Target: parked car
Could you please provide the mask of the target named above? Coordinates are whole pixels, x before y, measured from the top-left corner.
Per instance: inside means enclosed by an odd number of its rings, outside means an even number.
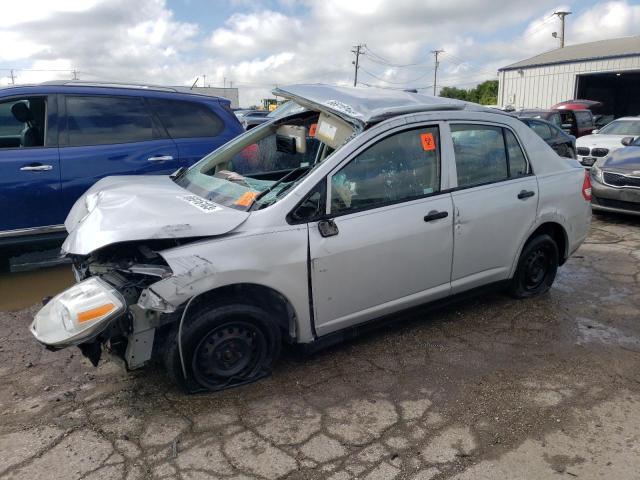
[[[169,174],[181,167],[188,167],[244,130],[230,110],[228,100],[167,87],[141,86],[76,82],[52,82],[38,85],[0,88],[0,206],[0,250],[5,253],[15,245],[64,238],[64,220],[75,201],[98,180],[108,175]]]
[[[265,117],[269,112],[268,110],[246,109],[239,109],[234,111],[234,113],[240,122],[247,116],[256,117]]]
[[[546,110],[540,109],[525,109],[514,112],[519,118],[537,118],[546,120],[560,128],[567,133],[577,138],[591,133],[595,127],[593,115],[590,110],[584,109],[579,110],[563,109],[550,109]]]
[[[242,123],[245,130],[249,130],[270,120],[291,114],[302,110],[302,108],[294,102],[288,101],[278,106],[277,108],[265,115],[259,116],[249,115],[243,118]]]
[[[247,132],[177,176],[115,177],[101,180],[77,201],[65,223],[69,233],[62,250],[74,260],[74,272],[79,283],[50,300],[36,315],[30,330],[38,341],[55,350],[77,344],[96,365],[104,344],[132,370],[160,354],[170,375],[190,389],[219,390],[256,380],[271,373],[283,340],[312,348],[333,343],[374,319],[490,284],[505,285],[516,298],[527,298],[548,291],[558,269],[586,238],[590,221],[590,187],[588,173],[574,160],[559,157],[532,130],[511,115],[461,101],[385,89],[300,85],[275,90],[306,109]]]
[[[640,215],[640,136],[634,140],[630,137],[626,137],[625,142],[628,146],[616,150],[606,157],[598,160],[591,170],[592,190],[592,209],[598,211],[615,212]]]
[[[576,140],[574,136],[568,134],[553,124],[545,120],[529,118],[524,117],[520,119],[535,132],[550,146],[555,150],[558,155],[569,158],[576,159]]]
[[[579,138],[576,143],[578,159],[584,166],[590,168],[597,160],[606,158],[616,150],[624,147],[622,140],[627,137],[635,137],[640,136],[640,117],[622,117],[610,123],[601,129],[595,131],[590,135]]]

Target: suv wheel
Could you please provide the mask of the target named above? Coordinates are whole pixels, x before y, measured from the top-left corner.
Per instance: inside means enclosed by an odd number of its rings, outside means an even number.
[[[170,375],[189,390],[220,390],[252,382],[269,375],[279,355],[281,346],[281,332],[266,311],[256,306],[239,304],[230,304],[197,311],[183,327],[182,336],[182,350],[188,379],[184,378],[177,340],[177,328],[165,351],[165,364]]]
[[[511,282],[510,289],[510,293],[517,298],[527,298],[545,293],[551,286],[555,278],[558,266],[559,258],[558,248],[554,240],[548,235],[544,234],[531,239],[525,246],[521,254],[515,274]]]

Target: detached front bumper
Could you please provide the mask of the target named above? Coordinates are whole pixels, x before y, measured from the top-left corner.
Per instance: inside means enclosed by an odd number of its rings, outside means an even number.
[[[593,174],[591,178],[592,190],[592,208],[597,211],[604,211],[636,215],[640,215],[640,188],[626,187],[613,187],[600,182],[593,177]]]

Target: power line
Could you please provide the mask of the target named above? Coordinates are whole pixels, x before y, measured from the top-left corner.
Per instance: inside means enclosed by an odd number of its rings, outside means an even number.
[[[395,68],[400,68],[417,67],[428,66],[429,64],[418,62],[419,63],[397,64],[393,63],[381,56],[372,51],[366,44],[365,49],[370,55],[369,60],[373,61],[380,64]]]
[[[377,75],[370,72],[362,67],[360,67],[361,70],[377,80],[392,84],[404,85],[415,82],[425,77],[431,73],[429,72],[428,72],[416,78],[410,80],[402,81],[394,81],[385,79],[378,76]]]

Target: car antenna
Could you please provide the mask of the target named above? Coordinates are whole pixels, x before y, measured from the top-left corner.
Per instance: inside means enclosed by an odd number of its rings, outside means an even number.
[[[190,90],[194,90],[193,89],[196,85],[199,79],[199,77],[197,77],[194,82],[190,88]]]

